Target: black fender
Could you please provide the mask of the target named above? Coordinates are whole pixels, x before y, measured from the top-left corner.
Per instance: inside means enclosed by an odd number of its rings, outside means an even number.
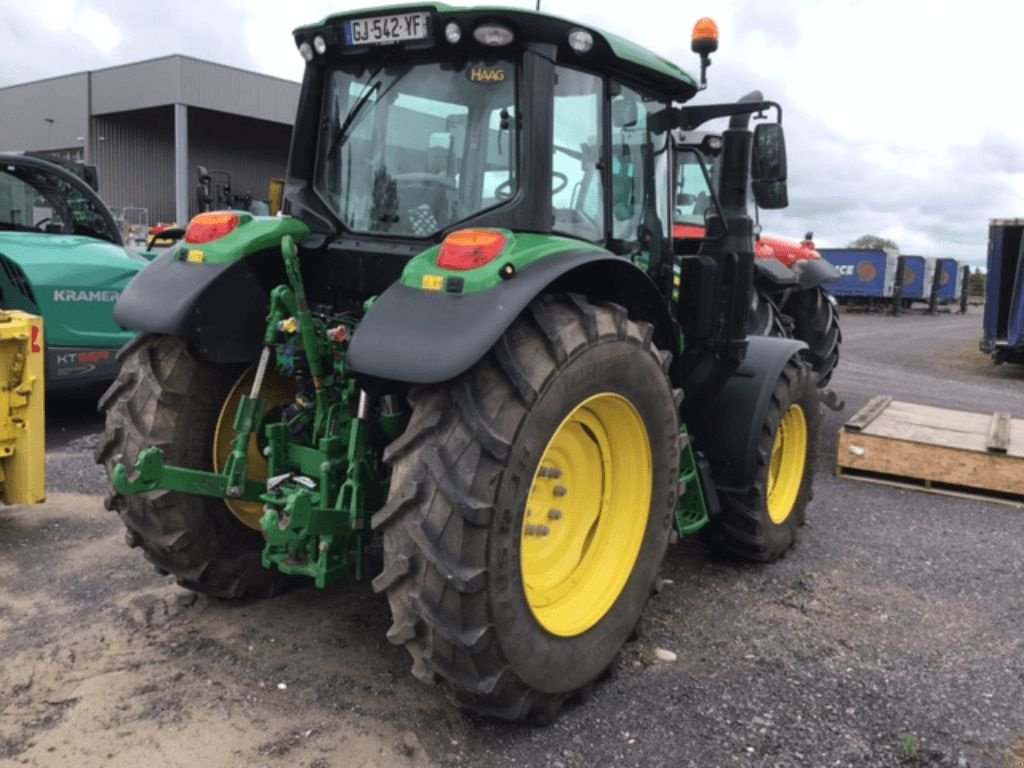
[[[121,327],[141,332],[164,334],[184,338],[203,359],[218,363],[242,363],[254,360],[259,355],[268,307],[268,290],[253,272],[252,256],[226,264],[196,264],[179,260],[177,248],[170,248],[156,258],[125,287],[114,308],[114,319]]]
[[[352,338],[346,359],[349,370],[360,376],[412,384],[430,384],[447,381],[463,373],[483,357],[534,298],[543,292],[579,292],[594,301],[611,301],[625,306],[633,319],[649,321],[654,327],[654,341],[661,349],[676,351],[674,324],[666,303],[649,277],[627,259],[606,252],[584,251],[557,254],[529,265],[491,289],[473,294],[457,294],[419,290],[396,282],[380,296],[358,326]]]
[[[715,486],[719,489],[742,494],[752,486],[756,473],[755,454],[762,424],[769,408],[771,395],[781,373],[790,359],[808,349],[804,342],[791,339],[750,336],[744,361],[710,402],[695,404],[689,401],[687,428],[694,441],[694,448],[705,456],[710,465]]]
[[[824,259],[810,259],[798,260],[790,268],[775,259],[755,259],[755,277],[761,285],[766,283],[779,289],[793,287],[797,287],[802,290],[811,289],[839,279],[841,275],[834,265]]]
[[[755,280],[759,282],[766,282],[776,287],[783,288],[797,285],[797,274],[791,269],[775,259],[754,259]]]
[[[795,263],[792,269],[796,272],[799,285],[801,289],[817,288],[825,283],[838,280],[841,276],[837,268],[825,259],[805,259]]]

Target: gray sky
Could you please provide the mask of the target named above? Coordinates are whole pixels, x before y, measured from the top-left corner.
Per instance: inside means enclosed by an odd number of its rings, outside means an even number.
[[[544,0],[543,10],[624,35],[697,73],[697,58],[689,51],[689,32],[698,16],[711,15],[719,24],[722,42],[709,71],[710,86],[697,101],[730,101],[755,88],[783,105],[790,160],[790,208],[763,214],[764,232],[798,238],[811,229],[819,246],[842,246],[863,233],[895,239],[904,253],[951,257],[984,264],[989,217],[1024,217],[1024,96],[1015,93],[1013,62],[1020,61],[1024,5],[984,0],[967,4],[918,0],[707,0],[685,5],[652,0],[599,4],[589,0]],[[366,7],[369,1],[292,0],[270,4],[252,0],[182,0],[168,5],[125,0],[12,0],[0,16],[0,86],[175,53],[180,53],[297,80],[303,68],[289,32],[295,27],[347,9]],[[501,4],[532,7],[533,3],[504,0]]]

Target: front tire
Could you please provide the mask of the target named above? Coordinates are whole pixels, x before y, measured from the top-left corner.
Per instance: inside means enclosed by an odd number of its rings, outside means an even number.
[[[807,359],[811,364],[817,378],[817,387],[824,387],[828,384],[839,361],[842,338],[837,309],[833,301],[823,287],[817,287],[798,291],[789,298],[783,308],[783,313],[793,319],[793,331],[792,336],[807,343],[808,347]]]
[[[819,439],[821,408],[813,373],[808,364],[794,357],[784,367],[774,387],[768,409],[761,427],[755,460],[757,469],[753,486],[745,493],[720,492],[721,512],[712,519],[708,532],[712,545],[734,555],[757,562],[771,562],[781,557],[796,543],[799,529],[805,522],[807,505],[813,495],[812,483]]]
[[[548,722],[571,695],[589,686],[606,670],[633,630],[649,596],[667,545],[677,491],[679,452],[677,402],[667,376],[669,356],[651,344],[652,327],[629,319],[621,306],[595,306],[580,297],[536,300],[480,363],[453,382],[415,389],[409,396],[414,409],[408,429],[385,453],[392,468],[391,496],[372,522],[383,534],[385,564],[373,587],[387,593],[394,620],[387,638],[409,650],[417,678],[443,681],[456,703],[468,710],[506,720]]]
[[[141,335],[121,351],[121,372],[99,402],[100,410],[106,414],[106,429],[95,456],[111,476],[116,463],[132,464],[142,449],[152,446],[162,448],[166,464],[210,471],[214,469],[214,436],[221,411],[244,371],[244,367],[209,364],[195,357],[182,339],[167,336]],[[279,593],[288,580],[281,573],[264,569],[261,563],[262,536],[235,516],[220,499],[163,491],[127,497],[112,490],[106,500],[106,507],[118,512],[127,529],[126,538],[130,545],[139,547],[159,571],[173,574],[182,587],[224,598],[263,597]]]

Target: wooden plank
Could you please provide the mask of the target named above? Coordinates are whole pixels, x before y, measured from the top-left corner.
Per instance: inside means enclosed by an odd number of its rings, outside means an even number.
[[[989,454],[989,435],[992,425],[992,414],[957,411],[896,401],[892,401],[860,431],[866,434],[913,442],[938,445]],[[1009,418],[1005,451],[1007,455],[1024,458],[1024,420]]]
[[[881,414],[892,401],[892,397],[888,396],[876,396],[869,401],[866,405],[845,423],[845,428],[854,431],[858,431],[862,430],[869,425]]]
[[[839,434],[837,467],[931,481],[951,485],[991,490],[1000,493],[1024,496],[1024,460],[1012,456],[965,450],[946,446],[914,442],[843,430]]]
[[[847,468],[837,468],[836,472],[838,476],[859,481],[903,489],[920,491],[969,500],[992,502],[1006,505],[1017,509],[1024,510],[1024,499],[1018,500],[1010,497],[987,494],[984,490],[975,491],[942,486],[931,483],[924,485],[908,481],[906,479],[865,473]]]
[[[897,401],[893,401],[883,415],[898,422],[923,426],[938,426],[955,432],[976,433],[987,431],[991,417],[991,413],[980,413],[952,410]]]
[[[1004,454],[1008,452],[1010,440],[1010,430],[1011,418],[1009,413],[1005,412],[997,412],[992,415],[991,425],[988,433],[987,448],[990,452],[995,452]]]
[[[941,426],[927,426],[898,423],[880,418],[870,428],[860,433],[867,435],[895,440],[959,449],[981,453],[987,453],[987,432],[988,424],[986,419],[984,433],[978,432],[972,433],[949,430]]]

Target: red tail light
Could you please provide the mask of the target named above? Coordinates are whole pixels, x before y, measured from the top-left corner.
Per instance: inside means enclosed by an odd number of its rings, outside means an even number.
[[[184,239],[188,243],[198,244],[210,242],[223,237],[231,232],[239,225],[240,221],[237,214],[228,212],[213,212],[199,214],[189,223]]]
[[[444,269],[457,270],[470,270],[484,265],[496,259],[506,247],[506,237],[501,231],[482,229],[468,229],[455,232],[446,237],[442,244],[437,260],[437,266]]]

